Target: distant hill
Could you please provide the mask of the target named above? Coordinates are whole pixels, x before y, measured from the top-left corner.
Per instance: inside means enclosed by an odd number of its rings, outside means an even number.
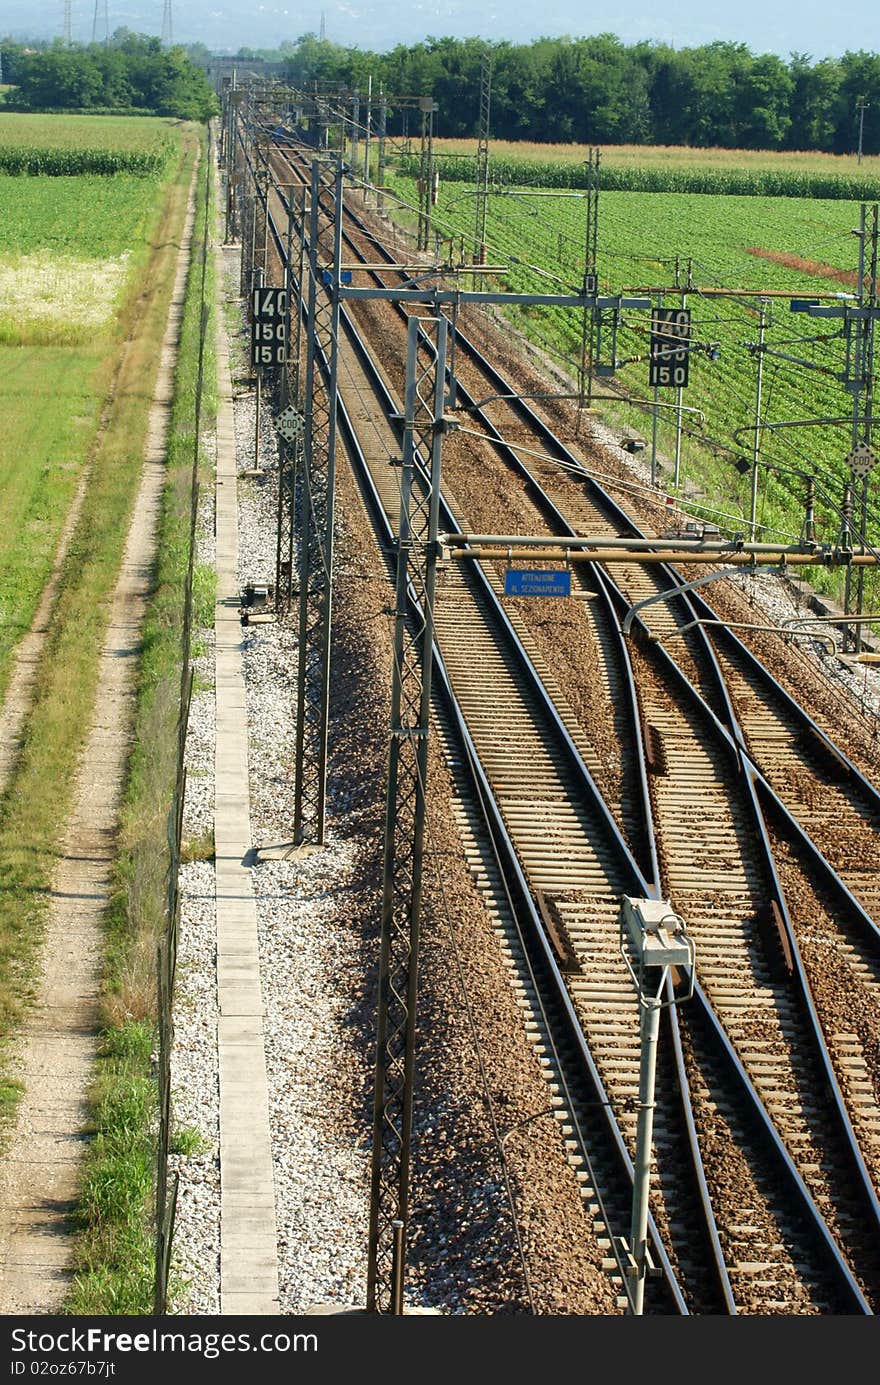
[[[294,39],[306,28],[294,6],[287,12],[282,7],[248,10],[239,5],[223,7],[209,0],[172,0],[172,37],[174,42],[185,44],[200,42],[217,51],[227,48],[233,53],[243,45],[274,47],[285,38]],[[27,39],[49,40],[63,37],[63,5],[59,3],[35,6],[32,0],[4,0],[0,14],[0,35],[20,40]],[[111,32],[123,26],[135,32],[158,37],[162,34],[164,0],[107,0]],[[95,10],[94,0],[72,0],[71,37],[75,43],[88,43],[92,41]],[[98,39],[103,39],[104,33],[99,30]]]
[[[502,36],[496,19],[488,20],[489,6],[474,9],[462,0],[441,0],[407,9],[394,0],[351,0],[306,0],[303,4],[292,0],[249,6],[214,0],[172,0],[172,38],[179,44],[203,43],[213,52],[234,54],[242,47],[275,49],[284,41],[295,42],[303,33],[320,33],[323,14],[327,39],[338,44],[382,51],[400,43],[420,42],[429,34],[484,35],[528,42],[534,25],[529,7],[512,7],[504,19]],[[0,8],[0,37],[47,39],[62,37],[64,7],[60,0],[36,6],[32,0],[4,0]],[[163,0],[107,0],[111,32],[122,25],[143,35],[162,36]],[[74,42],[87,43],[92,40],[95,0],[72,0],[71,35]],[[553,11],[553,3],[543,14],[547,32],[562,33],[573,28]]]

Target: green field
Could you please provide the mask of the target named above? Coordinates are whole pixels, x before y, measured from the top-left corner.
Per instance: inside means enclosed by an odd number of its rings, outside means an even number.
[[[0,255],[4,258],[42,250],[57,254],[67,253],[86,258],[116,256],[143,239],[143,228],[156,200],[155,180],[120,174],[110,177],[88,176],[74,177],[0,178],[4,214],[0,218]]]
[[[158,179],[120,175],[112,177],[0,177],[4,209],[0,222],[0,434],[4,461],[0,471],[0,620],[0,699],[8,681],[12,651],[29,625],[52,562],[62,523],[78,478],[90,452],[123,327],[119,313],[139,269],[145,264],[162,195]],[[72,139],[69,117],[0,117],[0,131],[12,120],[41,125],[48,140],[53,125],[60,141]],[[88,130],[97,140],[105,138],[102,118],[88,118]],[[167,122],[113,121],[119,128],[161,126],[167,130]]]
[[[880,177],[880,156],[864,157],[860,166],[855,154],[838,155],[814,151],[775,151],[624,144],[602,146],[600,152],[602,166],[606,168],[631,167],[707,168],[712,169],[732,168],[805,170],[826,175],[853,174],[860,171]],[[545,144],[492,139],[490,149],[491,160],[513,158],[534,162],[582,163],[588,158],[590,146],[577,144]],[[435,149],[439,154],[450,153],[476,156],[477,140],[441,139],[434,140]]]
[[[115,115],[32,115],[23,111],[5,111],[0,116],[0,148],[27,148],[33,150],[108,150],[130,154],[159,154],[177,147],[176,121],[163,116]]]
[[[0,350],[0,515],[0,707],[19,640],[28,629],[56,557],[60,535],[78,481],[84,480],[82,507],[62,564],[23,733],[0,802],[0,1139],[6,1139],[21,1086],[5,1045],[32,999],[56,864],[84,738],[93,715],[101,651],[143,465],[149,414],[168,318],[193,171],[201,135],[191,122],[175,133],[177,156],[159,177],[0,178],[7,214],[0,224]],[[162,509],[164,544],[157,567],[161,605],[150,617],[138,655],[139,729],[150,752],[129,778],[122,846],[128,854],[113,881],[114,910],[102,969],[104,1049],[95,1087],[88,1166],[75,1222],[84,1232],[77,1263],[84,1278],[75,1291],[103,1312],[149,1311],[153,1301],[152,1227],[157,1083],[150,1059],[155,1043],[155,909],[144,908],[145,858],[151,863],[151,905],[165,900],[168,842],[164,825],[176,756],[184,582],[188,564],[195,380],[203,363],[199,355],[201,264],[193,262],[168,444],[169,482]],[[108,1032],[115,1016],[123,1032]]]
[[[606,191],[670,192],[784,197],[875,198],[880,195],[880,156],[865,157],[860,164],[856,156],[805,152],[777,153],[762,151],[620,145],[592,151],[600,164],[602,188]],[[589,146],[493,141],[490,147],[489,179],[492,187],[586,188]],[[438,140],[434,142],[435,166],[442,181],[474,183],[476,145],[470,140]],[[394,156],[399,172],[408,177],[418,177],[418,154],[405,155],[399,149]]]
[[[177,145],[173,121],[165,118],[35,114],[4,112],[0,114],[0,174],[53,175],[95,173],[105,174],[134,173],[141,176],[161,172]]]
[[[684,288],[692,315],[692,338],[718,352],[693,351],[690,360],[690,382],[681,402],[694,412],[685,415],[681,451],[681,489],[711,508],[727,528],[742,528],[749,511],[749,485],[736,467],[752,450],[758,358],[747,347],[759,340],[760,293],[821,295],[832,307],[835,295],[855,292],[860,204],[836,200],[601,192],[597,262],[600,293],[644,294],[667,307],[681,306]],[[800,528],[803,482],[782,471],[783,467],[818,475],[832,502],[818,505],[824,538],[833,539],[851,437],[852,397],[833,376],[845,366],[840,322],[790,312],[787,297],[767,303],[761,421],[766,425],[824,417],[845,420],[832,426],[764,431],[761,456],[781,469],[772,478],[761,469],[759,520],[766,534],[796,535]],[[509,267],[491,281],[512,290],[569,292],[580,287],[584,265],[585,202],[583,196],[535,196],[525,192],[489,196],[487,232],[489,263]],[[648,386],[649,312],[625,310],[616,344],[617,371],[594,384],[596,395],[621,391],[644,407],[601,404],[612,421],[635,425],[651,442],[653,393]],[[574,380],[581,360],[583,316],[575,310],[529,307],[507,311],[519,329]],[[433,228],[450,238],[445,253],[471,252],[475,205],[472,191],[441,182]],[[674,412],[660,407],[659,451],[670,459],[675,447]],[[394,185],[410,205],[418,198],[413,180],[395,178]],[[610,314],[603,321],[602,365],[611,365]],[[676,404],[675,389],[660,390],[659,404]],[[737,297],[718,296],[718,288],[754,291]],[[670,469],[659,471],[664,486],[671,488]]]
[[[176,122],[168,118],[152,117],[63,115],[5,112],[0,115],[0,147],[35,148],[77,150],[85,148],[118,151],[156,153],[175,147],[177,141],[174,129]]]
[[[768,150],[706,150],[678,144],[603,144],[600,151],[603,167],[668,165],[672,168],[789,168],[808,169],[814,172],[855,173],[859,164],[855,154],[827,154],[814,150],[794,150],[783,152]],[[529,144],[527,140],[491,140],[491,158],[523,158],[538,162],[582,163],[589,156],[590,144]],[[434,148],[441,154],[476,154],[477,140],[434,140]],[[862,158],[862,169],[880,170],[880,158]]]
[[[94,383],[102,355],[100,348],[68,350],[61,348],[0,348],[0,427],[4,441],[4,462],[0,472],[0,511],[4,517],[0,532],[0,699],[5,688],[13,649],[27,629],[52,563],[60,529],[95,432],[100,406]]]

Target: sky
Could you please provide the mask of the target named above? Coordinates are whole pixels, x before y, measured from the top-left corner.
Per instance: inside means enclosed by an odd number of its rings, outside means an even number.
[[[740,0],[733,4],[710,0],[666,0],[660,5],[644,0],[616,0],[606,11],[585,6],[582,0],[545,0],[539,4],[512,0],[420,0],[323,0],[254,4],[252,0],[171,0],[172,34],[175,43],[203,42],[214,52],[235,52],[240,46],[273,47],[311,31],[319,34],[323,13],[326,38],[343,46],[386,51],[398,43],[411,44],[430,36],[479,37],[525,44],[539,37],[578,36],[610,31],[626,44],[653,39],[681,48],[721,40],[744,43],[755,52],[773,52],[786,59],[794,50],[818,59],[860,49],[880,49],[880,19],[876,0],[845,0],[821,4],[808,0]],[[103,14],[105,3],[111,31],[122,25],[141,33],[161,35],[165,0],[71,0],[71,33],[75,42],[89,42],[93,35],[96,7]],[[65,0],[0,0],[0,35],[42,38],[62,36]]]

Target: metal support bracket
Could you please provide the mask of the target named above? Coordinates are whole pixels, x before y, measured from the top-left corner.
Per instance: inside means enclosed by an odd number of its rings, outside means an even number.
[[[667,601],[681,594],[720,579],[735,575],[744,569],[738,568],[727,568],[710,573],[671,589],[655,594],[636,603],[629,609],[623,622],[622,631],[624,636],[628,636],[635,618],[641,610],[652,604],[662,601]]]

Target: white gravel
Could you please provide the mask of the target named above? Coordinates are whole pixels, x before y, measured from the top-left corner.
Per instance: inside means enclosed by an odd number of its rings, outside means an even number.
[[[275,1178],[281,1313],[297,1313],[314,1303],[362,1304],[365,1298],[369,1132],[363,1121],[345,1115],[346,1094],[362,1088],[368,1079],[351,1030],[350,1013],[365,967],[361,941],[346,930],[339,906],[358,874],[357,843],[332,837],[325,850],[297,860],[260,863],[252,872],[258,917]],[[198,1152],[173,1157],[180,1179],[173,1259],[175,1285],[171,1310],[182,1315],[219,1313],[219,1104],[218,1097],[215,887],[213,864],[201,860],[181,871],[182,906],[173,1052],[173,1101],[176,1127],[199,1131]],[[252,840],[256,846],[291,840],[293,804],[293,715],[295,706],[297,637],[293,628],[273,624],[242,627],[248,713]],[[239,392],[234,402],[239,498],[240,583],[274,583],[277,451],[267,400],[262,408],[259,457],[255,456],[255,393]],[[193,697],[188,734],[184,839],[197,840],[213,827],[214,753],[213,631],[198,634],[208,651],[196,661],[197,675],[206,689]],[[205,500],[200,518],[200,558],[212,562],[213,510]],[[232,378],[245,369],[233,343]],[[264,467],[264,478],[242,474]]]

